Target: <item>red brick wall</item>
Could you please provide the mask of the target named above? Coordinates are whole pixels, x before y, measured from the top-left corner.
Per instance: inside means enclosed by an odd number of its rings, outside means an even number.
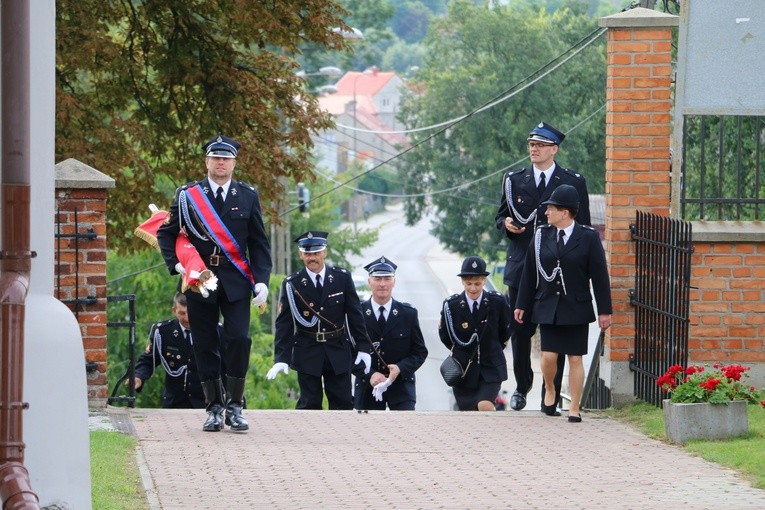
[[[744,364],[765,363],[765,352],[763,341],[765,337],[765,257],[765,243],[695,242],[692,260],[692,285],[697,288],[691,290],[689,346],[689,358],[698,363],[719,361]]]
[[[635,252],[628,226],[635,220],[635,210],[666,216],[670,213],[671,72],[671,26],[648,28],[610,25],[607,46],[606,199],[606,247],[609,258],[614,301],[613,325],[609,332],[610,362],[625,365],[634,349],[634,308],[629,304],[628,290],[634,286]],[[727,241],[707,242],[694,241],[690,300],[689,360],[698,363],[721,361],[747,364],[764,363],[765,311],[765,243],[748,241],[736,242]],[[761,364],[759,372],[765,376],[765,369]]]
[[[70,235],[75,233],[75,209],[77,213],[78,232],[82,234],[92,232],[96,234],[96,239],[75,239],[71,237],[62,237],[55,241],[55,278],[54,287],[57,298],[65,302],[75,315],[80,325],[85,355],[83,371],[87,362],[95,363],[96,369],[87,373],[89,407],[105,407],[108,394],[107,370],[106,283],[106,189],[80,189],[56,189],[57,234]],[[75,304],[66,302],[78,298],[97,297],[94,304]],[[74,249],[79,242],[79,253]],[[75,283],[76,270],[79,275]]]
[[[609,30],[607,48],[608,67],[607,76],[606,151],[606,224],[605,237],[610,269],[614,304],[613,325],[609,331],[610,356],[612,361],[627,361],[633,351],[634,327],[634,308],[630,304],[628,290],[634,287],[635,253],[629,227],[635,220],[636,210],[662,215],[668,215],[670,202],[669,148],[670,144],[671,29],[618,28]]]

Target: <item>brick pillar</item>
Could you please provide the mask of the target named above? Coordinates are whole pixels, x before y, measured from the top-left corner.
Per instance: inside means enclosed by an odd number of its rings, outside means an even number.
[[[68,159],[55,166],[56,183],[55,198],[56,207],[55,280],[55,296],[70,307],[80,326],[85,354],[83,370],[87,369],[88,401],[91,408],[105,407],[108,394],[107,370],[106,261],[107,242],[106,215],[107,188],[114,188],[115,181],[97,170],[74,159]]]
[[[607,58],[606,169],[605,179],[606,207],[605,240],[611,278],[614,305],[613,323],[607,338],[607,355],[603,363],[602,374],[612,393],[614,405],[633,399],[632,377],[629,370],[629,355],[634,351],[634,308],[630,305],[629,290],[634,287],[635,253],[629,227],[634,221],[637,209],[659,215],[668,215],[670,202],[671,64],[671,47],[672,27],[678,26],[678,17],[643,8],[637,8],[598,20],[600,26],[608,28]]]

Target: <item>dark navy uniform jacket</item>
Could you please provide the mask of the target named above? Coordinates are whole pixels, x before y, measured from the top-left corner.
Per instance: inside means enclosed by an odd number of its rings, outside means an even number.
[[[580,205],[576,220],[583,225],[591,225],[588,194],[585,178],[574,171],[562,167],[556,162],[554,172],[548,179],[544,193],[540,196],[537,189],[532,166],[505,174],[502,181],[502,196],[495,220],[497,228],[504,232],[508,239],[508,244],[503,282],[509,287],[517,288],[523,268],[523,262],[534,231],[538,225],[547,224],[546,207],[539,204],[549,198],[555,188],[562,184],[574,185],[579,195]],[[528,218],[536,210],[536,216],[525,225],[526,229],[522,234],[512,234],[504,226],[505,217],[516,217],[508,203],[508,181],[510,182],[511,198],[514,207],[523,218]],[[515,218],[519,223],[523,223],[522,218]]]
[[[525,266],[515,307],[531,313],[531,322],[538,324],[576,325],[587,324],[596,321],[590,289],[591,280],[597,308],[599,314],[612,314],[610,284],[605,255],[599,233],[591,227],[581,225],[577,222],[559,257],[557,246],[557,228],[547,225],[540,228],[539,258],[543,269],[548,276],[552,276],[554,269],[560,260],[561,273],[549,282],[538,272],[535,247],[533,241],[527,250]]]
[[[149,343],[146,350],[138,359],[135,369],[135,376],[146,382],[154,372],[155,367],[163,363],[173,372],[180,372],[176,376],[166,373],[162,404],[163,408],[205,408],[205,402],[196,364],[193,347],[185,337],[182,328],[177,319],[172,319],[152,325],[149,335]],[[158,336],[159,342],[154,344]]]
[[[479,374],[485,382],[502,382],[508,378],[505,355],[503,351],[510,337],[511,313],[505,297],[494,291],[484,291],[475,320],[472,315],[464,292],[450,296],[445,300],[451,315],[454,332],[462,343],[467,343],[474,332],[479,334],[480,346],[472,358],[472,364],[460,386],[471,388],[478,388]],[[448,349],[453,350],[451,355],[465,368],[476,348],[475,341],[466,347],[452,341],[444,313],[443,307],[439,324],[439,335],[442,342]]]
[[[250,185],[232,180],[220,216],[222,221],[234,238],[248,260],[256,283],[268,285],[272,264],[270,254],[270,247],[262,219],[258,191]],[[217,277],[230,302],[252,297],[251,283],[223,256],[224,262],[217,266],[207,264],[208,257],[214,253],[215,243],[211,240],[202,240],[187,230],[190,240],[208,267]],[[214,199],[208,179],[204,180],[187,184],[178,189],[167,221],[158,231],[157,238],[164,260],[171,274],[177,274],[175,266],[179,261],[175,254],[175,242],[181,227],[187,222],[179,217],[179,192],[199,183],[210,201],[214,203]],[[186,292],[187,298],[204,300],[201,294],[194,292]],[[198,220],[193,219],[196,231],[202,231]],[[217,301],[216,292],[210,292],[209,300]]]
[[[377,311],[374,307],[374,303],[369,299],[361,304],[366,323],[367,331],[371,340],[387,364],[396,364],[401,372],[394,382],[382,395],[390,405],[405,401],[416,401],[415,374],[427,357],[428,352],[419,323],[417,310],[409,304],[393,300],[384,328],[380,330],[377,320]],[[372,388],[369,384],[369,376],[356,379],[356,409],[367,409],[366,403],[374,401],[372,394]],[[376,354],[372,351],[372,367],[370,373],[379,372],[388,375],[389,371]]]
[[[322,376],[325,354],[330,361],[334,374],[339,375],[351,371],[357,352],[370,352],[371,347],[367,338],[365,323],[360,306],[360,302],[350,273],[344,269],[327,265],[321,296],[304,268],[284,279],[281,287],[279,311],[275,324],[275,362],[284,362],[298,372],[314,376]],[[322,316],[314,326],[303,325],[294,317],[293,312],[307,322],[314,320],[312,309]],[[294,311],[290,302],[288,286],[292,288]],[[299,298],[298,293],[307,302],[309,307]]]

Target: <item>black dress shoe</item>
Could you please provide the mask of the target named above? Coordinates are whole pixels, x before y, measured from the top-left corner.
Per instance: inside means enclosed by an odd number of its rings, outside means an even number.
[[[514,410],[519,411],[525,408],[527,402],[525,395],[516,390],[512,395],[510,401],[510,407]]]
[[[569,415],[568,418],[568,422],[577,423],[583,422],[582,421],[581,415]]]
[[[561,416],[561,413],[557,410],[557,406],[555,404],[548,406],[543,403],[545,402],[542,402],[541,407],[541,412],[542,412],[549,416]]]

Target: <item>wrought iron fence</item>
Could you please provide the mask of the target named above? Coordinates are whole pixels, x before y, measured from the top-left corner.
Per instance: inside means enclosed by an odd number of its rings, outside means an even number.
[[[680,201],[682,218],[689,220],[733,220],[742,221],[762,219],[765,202],[765,180],[763,176],[762,147],[765,142],[765,123],[762,116],[706,115],[687,115],[684,119],[682,139],[682,181]]]
[[[635,372],[634,383],[634,396],[658,406],[661,405],[662,395],[655,381],[670,365],[679,364],[686,367],[688,356],[688,336],[692,242],[690,222],[677,220],[637,211],[635,223],[630,226],[632,237],[636,244],[635,288],[630,291],[631,304],[635,306],[635,351],[630,357],[630,368]]]

